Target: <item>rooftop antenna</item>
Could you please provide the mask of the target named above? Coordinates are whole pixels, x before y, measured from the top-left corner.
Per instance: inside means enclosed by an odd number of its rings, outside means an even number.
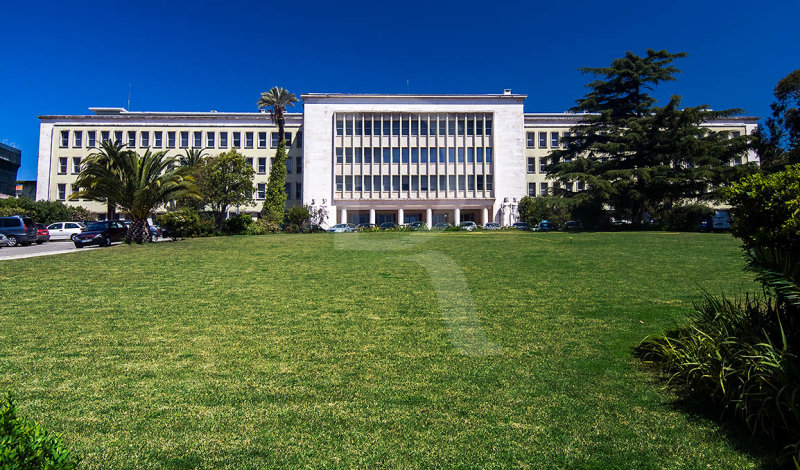
[[[129,111],[131,110],[130,104],[131,102],[131,84],[129,81],[129,90],[126,109]]]

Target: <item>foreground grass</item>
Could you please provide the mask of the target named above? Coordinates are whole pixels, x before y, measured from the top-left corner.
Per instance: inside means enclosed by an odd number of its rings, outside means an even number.
[[[2,262],[0,268],[0,389],[15,392],[22,413],[42,422],[82,454],[88,468],[155,468],[300,466],[389,467],[457,466],[461,467],[746,468],[760,465],[758,458],[744,452],[712,422],[681,412],[669,404],[673,398],[640,370],[630,351],[645,335],[673,326],[700,296],[699,287],[732,293],[754,287],[741,267],[737,242],[728,235],[636,233],[574,234],[484,233],[380,234],[286,235],[203,239]],[[436,299],[436,268],[453,269],[454,290],[461,270],[469,289],[456,294],[463,308],[475,307],[473,320],[455,318]],[[457,329],[469,325],[491,344],[480,350],[460,349]]]

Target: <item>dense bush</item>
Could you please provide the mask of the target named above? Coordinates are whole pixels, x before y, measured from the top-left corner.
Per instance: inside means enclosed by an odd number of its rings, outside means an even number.
[[[261,219],[257,219],[247,226],[244,233],[250,235],[264,235],[270,233],[275,233],[280,228],[275,223]]]
[[[217,228],[213,219],[202,215],[192,208],[183,208],[176,211],[160,214],[156,216],[156,223],[164,229],[166,236],[177,238],[209,236],[217,234]]]
[[[223,229],[225,233],[234,235],[246,233],[248,228],[253,222],[253,218],[247,214],[238,214],[228,218],[223,225]]]
[[[299,227],[301,227],[307,223],[310,217],[310,212],[307,205],[301,205],[291,207],[288,211],[287,210],[286,219],[289,225],[293,225]]]
[[[662,224],[664,229],[678,231],[698,231],[700,222],[714,215],[714,210],[708,206],[701,204],[687,204],[685,205],[677,205],[668,210],[666,210],[659,214],[659,218]]]
[[[69,470],[77,467],[72,452],[63,445],[59,438],[51,434],[37,423],[18,416],[15,403],[9,394],[0,399],[0,469],[38,469]]]
[[[60,201],[36,201],[26,198],[10,198],[6,199],[0,199],[0,216],[21,215],[25,215],[31,217],[35,222],[42,223],[47,225],[55,222],[64,221],[77,221],[90,220],[94,219],[90,211],[81,206],[69,206]]]
[[[528,223],[532,227],[536,225],[543,220],[547,220],[551,223],[560,226],[571,219],[571,212],[573,204],[571,200],[558,196],[547,195],[547,196],[534,197],[526,196],[519,201],[518,212],[519,210],[520,221]]]

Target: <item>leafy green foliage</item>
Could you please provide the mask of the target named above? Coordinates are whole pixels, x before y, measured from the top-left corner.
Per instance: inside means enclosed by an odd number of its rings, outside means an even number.
[[[217,227],[215,221],[191,208],[181,208],[177,210],[156,215],[156,222],[167,231],[168,236],[175,238],[194,237],[217,235]]]
[[[259,109],[268,108],[272,122],[277,124],[279,128],[279,134],[284,141],[285,123],[285,119],[284,114],[287,106],[292,106],[299,101],[295,95],[282,87],[275,86],[266,92],[262,92],[257,104]]]
[[[779,81],[775,88],[774,93],[776,100],[771,106],[772,114],[766,121],[764,126],[759,126],[755,146],[760,158],[762,167],[766,172],[779,171],[788,165],[800,163],[800,69],[792,72]]]
[[[16,403],[8,393],[0,399],[0,468],[9,470],[24,469],[70,470],[77,468],[74,456],[71,450],[64,446],[60,439],[50,433],[39,424],[17,415]]]
[[[562,183],[584,182],[587,190],[578,192],[559,190],[559,194],[580,200],[590,200],[597,204],[607,204],[623,217],[630,218],[637,224],[643,221],[645,212],[654,213],[664,206],[686,198],[710,199],[716,197],[711,188],[731,182],[754,169],[749,165],[731,166],[734,159],[743,155],[749,146],[749,136],[731,137],[728,132],[709,131],[700,126],[704,121],[733,116],[739,110],[711,111],[705,106],[680,109],[680,97],[673,96],[664,107],[655,107],[655,99],[647,93],[660,83],[675,80],[674,75],[680,71],[670,63],[686,54],[649,50],[644,58],[630,52],[607,67],[581,69],[602,78],[588,84],[589,91],[570,111],[583,114],[578,125],[570,129],[571,135],[563,138],[565,149],[551,151],[549,155],[548,176]]]
[[[258,219],[249,224],[246,228],[245,233],[249,235],[263,235],[277,232],[279,228],[277,224],[262,219]]]
[[[9,198],[7,199],[0,199],[0,216],[22,215],[26,215],[30,217],[36,222],[42,223],[47,225],[51,223],[62,221],[78,221],[89,220],[94,218],[89,210],[81,206],[73,206],[67,205],[60,201],[36,201],[26,198]]]
[[[658,218],[662,223],[664,228],[668,230],[685,231],[697,231],[702,220],[711,218],[714,214],[714,210],[707,205],[694,203],[696,204],[682,204],[676,205],[658,214]]]
[[[222,228],[229,208],[233,206],[248,206],[253,204],[252,200],[254,172],[252,165],[248,164],[244,156],[239,153],[234,148],[229,151],[206,159],[195,167],[197,185],[202,196],[202,203],[210,208],[218,228]]]
[[[266,196],[261,213],[264,219],[274,223],[281,223],[284,217],[285,205],[287,197],[285,188],[287,151],[286,150],[286,142],[283,138],[280,142],[274,158],[270,166],[269,177],[266,190]]]
[[[307,205],[297,205],[290,208],[287,212],[287,221],[291,224],[296,226],[301,227],[307,223],[310,217],[310,212]]]
[[[229,217],[224,224],[224,231],[228,234],[234,235],[247,233],[248,229],[253,223],[253,218],[247,214],[240,214]]]
[[[573,203],[569,199],[558,196],[547,195],[549,196],[531,197],[526,195],[520,199],[518,209],[521,221],[528,223],[532,227],[536,225],[543,220],[547,220],[557,226],[561,226],[565,222],[571,218],[571,210]]]

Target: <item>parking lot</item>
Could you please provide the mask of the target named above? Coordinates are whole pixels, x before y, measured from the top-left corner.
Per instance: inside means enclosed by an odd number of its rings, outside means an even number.
[[[49,241],[39,245],[33,244],[29,246],[6,247],[0,248],[0,260],[16,259],[40,256],[44,256],[79,251],[84,251],[98,249],[98,247],[94,246],[77,249],[71,241]]]

